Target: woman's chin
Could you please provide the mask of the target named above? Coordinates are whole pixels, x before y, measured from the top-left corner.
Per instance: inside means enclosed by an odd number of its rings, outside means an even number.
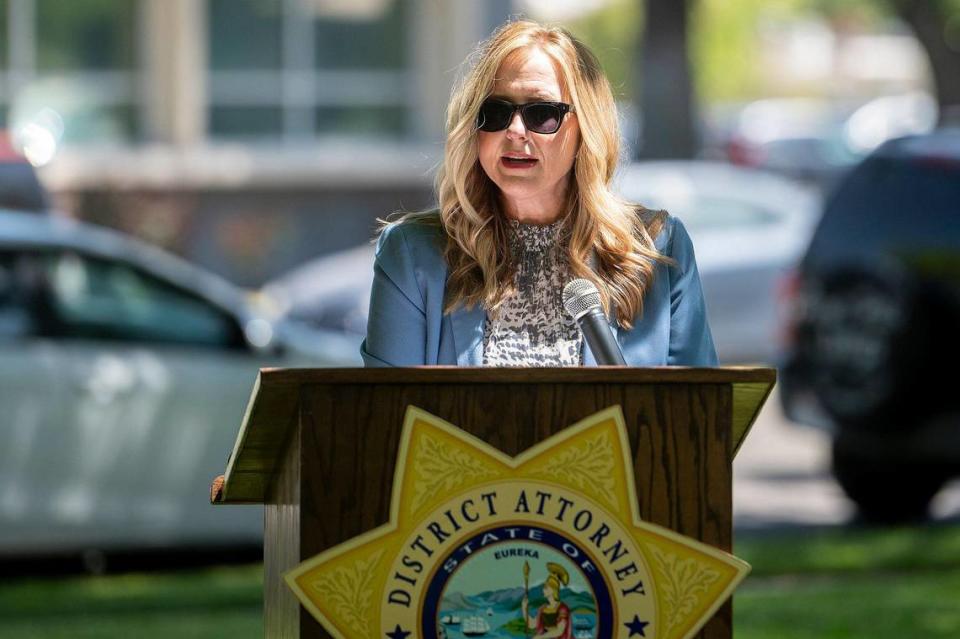
[[[537,179],[533,176],[498,176],[497,185],[499,188],[501,196],[509,200],[517,201],[532,200],[538,198],[548,199],[544,197],[549,191],[548,187],[542,181]]]

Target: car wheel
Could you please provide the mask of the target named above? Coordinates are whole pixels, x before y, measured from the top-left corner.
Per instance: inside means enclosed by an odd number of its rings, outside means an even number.
[[[930,502],[946,481],[945,474],[924,464],[868,456],[835,440],[832,453],[833,474],[845,493],[857,506],[859,516],[864,523],[877,524],[903,523],[921,521],[928,517]]]

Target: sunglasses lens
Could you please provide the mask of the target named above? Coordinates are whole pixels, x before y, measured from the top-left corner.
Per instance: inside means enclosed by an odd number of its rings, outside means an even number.
[[[480,130],[491,132],[499,131],[508,127],[513,110],[510,104],[494,101],[487,101],[482,104],[478,117],[478,126]]]
[[[532,103],[523,107],[521,113],[524,125],[527,129],[535,133],[548,134],[554,133],[559,129],[563,114],[561,108],[555,105],[547,103]],[[503,130],[510,126],[510,122],[515,111],[512,104],[496,100],[488,100],[481,105],[477,120],[478,128],[483,131],[494,132]]]
[[[554,133],[559,129],[561,116],[560,110],[557,106],[548,104],[533,104],[526,107],[524,115],[524,122],[528,129],[537,133]]]

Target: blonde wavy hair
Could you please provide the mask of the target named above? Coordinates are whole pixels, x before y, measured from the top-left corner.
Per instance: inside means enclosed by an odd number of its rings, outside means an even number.
[[[653,240],[662,228],[666,215],[620,199],[609,187],[619,160],[619,125],[612,90],[595,55],[565,29],[524,20],[505,23],[467,59],[468,68],[455,85],[447,112],[445,154],[435,184],[439,205],[439,220],[447,234],[445,256],[449,269],[445,298],[445,313],[459,306],[481,305],[495,313],[506,298],[516,292],[514,281],[516,267],[509,246],[508,222],[500,209],[498,190],[479,163],[477,118],[481,104],[493,91],[498,68],[515,52],[535,48],[547,54],[556,65],[575,110],[580,130],[581,141],[575,157],[573,173],[564,212],[564,232],[569,234],[569,263],[573,277],[587,278],[597,284],[607,316],[613,308],[619,325],[629,329],[642,312],[644,293],[652,278],[656,262],[673,262],[656,251]],[[400,221],[436,219],[436,211],[407,214]],[[591,255],[596,254],[595,268],[590,266]]]

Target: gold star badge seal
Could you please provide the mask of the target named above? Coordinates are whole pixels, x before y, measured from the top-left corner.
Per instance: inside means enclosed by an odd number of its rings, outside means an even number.
[[[409,405],[406,414],[395,473],[389,523],[306,561],[284,577],[305,608],[336,638],[371,639],[550,636],[571,639],[626,637],[682,638],[693,637],[747,574],[750,566],[730,554],[640,519],[626,429],[619,405],[590,416],[514,458],[433,415]]]

